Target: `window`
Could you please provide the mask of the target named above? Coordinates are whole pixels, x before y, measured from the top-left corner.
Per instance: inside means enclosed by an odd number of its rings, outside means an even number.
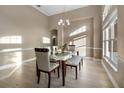
[[[86,56],[86,34],[85,36],[76,38],[75,37],[73,43],[74,41],[74,45],[76,45],[76,50],[80,51],[79,52],[79,55],[82,56]]]
[[[116,68],[117,68],[117,38],[116,34],[117,30],[117,25],[116,21],[112,22],[103,32],[103,53],[104,57],[106,57],[109,61],[110,64]]]
[[[21,36],[5,36],[0,38],[0,43],[5,44],[21,44],[22,43],[22,39]]]
[[[43,44],[50,44],[50,38],[46,37],[43,37],[42,40],[43,40]]]
[[[86,31],[86,29],[87,31],[86,26],[82,26],[82,27],[78,29],[71,33],[70,33],[69,37],[70,35],[70,37],[81,33]]]

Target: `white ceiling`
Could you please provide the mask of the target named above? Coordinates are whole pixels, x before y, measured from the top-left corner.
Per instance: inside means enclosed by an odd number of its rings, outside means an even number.
[[[38,7],[35,5],[36,6],[32,6],[37,9],[41,12],[48,16],[54,15],[57,14],[62,13],[66,11],[69,11],[80,8],[87,6],[88,5],[40,5],[40,7]]]

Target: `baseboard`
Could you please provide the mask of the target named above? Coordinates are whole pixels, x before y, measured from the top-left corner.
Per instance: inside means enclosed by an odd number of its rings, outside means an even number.
[[[102,66],[103,66],[108,76],[112,83],[115,88],[119,88],[119,86],[111,74],[108,70],[106,66],[105,66],[103,62],[102,61]]]

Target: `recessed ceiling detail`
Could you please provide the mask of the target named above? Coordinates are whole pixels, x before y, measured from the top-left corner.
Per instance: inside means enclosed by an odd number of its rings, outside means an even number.
[[[34,5],[33,7],[37,9],[41,12],[48,16],[49,16],[61,13],[73,10],[87,6],[88,5]]]

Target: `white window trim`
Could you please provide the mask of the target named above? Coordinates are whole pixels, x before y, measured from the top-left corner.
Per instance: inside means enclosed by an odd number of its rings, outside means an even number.
[[[106,62],[111,66],[109,67],[113,67],[111,68],[116,72],[118,72],[117,66],[116,68],[110,61],[109,63],[110,59],[109,59],[105,56],[102,58],[104,58]]]

